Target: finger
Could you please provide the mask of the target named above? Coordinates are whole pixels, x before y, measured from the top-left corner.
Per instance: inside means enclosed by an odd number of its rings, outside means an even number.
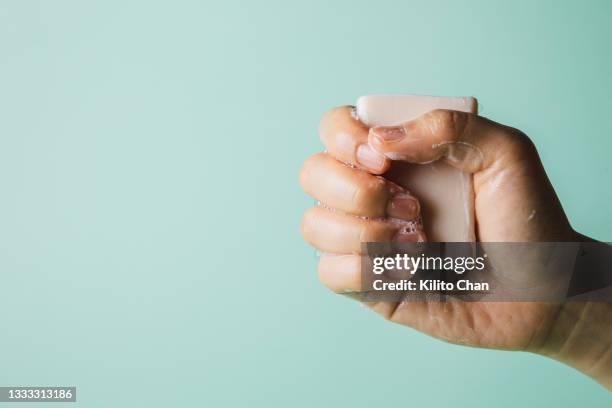
[[[368,144],[368,134],[369,128],[357,119],[353,113],[353,107],[347,106],[331,109],[323,117],[320,124],[319,131],[320,136],[323,143],[330,154],[342,162],[353,165],[370,172],[374,174],[381,174],[388,169],[390,161],[386,157],[373,149]]]
[[[443,159],[458,169],[467,172],[474,173],[489,167],[501,158],[515,154],[519,154],[532,146],[528,138],[520,132],[471,113],[447,110],[434,110],[399,126],[377,127],[370,129],[369,142],[374,149],[393,159],[407,161],[413,163],[426,163],[440,159]]]
[[[414,220],[419,216],[420,208],[418,200],[403,188],[381,177],[375,176],[364,171],[352,168],[336,160],[328,154],[321,153],[311,157],[305,161],[300,176],[301,184],[306,192],[327,206],[354,215],[378,218],[387,216],[406,220]]]
[[[305,213],[302,223],[302,234],[308,242],[320,251],[328,253],[349,254],[356,254],[361,253],[361,243],[374,242],[424,242],[425,236],[419,224],[414,222],[394,222],[390,220],[376,219],[378,220],[359,218],[321,207],[313,207]]]
[[[318,273],[320,281],[331,290],[338,293],[349,292],[357,292],[361,290],[361,256],[357,255],[348,255],[324,254],[319,261]]]

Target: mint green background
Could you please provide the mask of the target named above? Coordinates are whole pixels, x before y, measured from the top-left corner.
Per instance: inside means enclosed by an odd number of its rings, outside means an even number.
[[[79,402],[72,407],[194,406],[509,407],[610,407],[612,398],[593,381],[556,362],[528,354],[480,350],[449,345],[386,322],[347,299],[332,295],[316,281],[316,256],[299,235],[300,214],[313,203],[298,187],[297,173],[304,158],[321,149],[316,132],[318,120],[327,108],[352,102],[361,94],[392,92],[479,96],[489,118],[523,129],[536,141],[552,180],[576,229],[602,240],[612,240],[611,192],[612,95],[612,1],[471,1],[264,1],[1,1],[0,8],[0,385],[76,385]]]

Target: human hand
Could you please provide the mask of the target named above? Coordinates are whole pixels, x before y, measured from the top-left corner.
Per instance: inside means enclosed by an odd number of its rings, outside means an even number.
[[[319,262],[319,275],[322,282],[336,292],[358,292],[360,288],[360,242],[420,241],[425,238],[418,222],[419,201],[404,190],[376,174],[384,175],[394,165],[386,155],[413,163],[422,163],[442,159],[458,169],[474,174],[475,208],[478,240],[484,242],[553,242],[578,241],[585,238],[572,229],[545,172],[533,143],[522,132],[473,114],[440,110],[431,112],[400,126],[369,129],[355,118],[350,107],[341,107],[329,111],[321,121],[320,134],[328,153],[318,154],[307,160],[302,170],[301,181],[305,190],[324,205],[307,211],[303,223],[303,234],[307,241],[324,253]],[[587,317],[582,312],[587,307],[599,310],[608,306],[577,303],[511,302],[372,302],[367,305],[391,321],[410,326],[435,337],[451,342],[482,347],[531,351],[555,357],[587,372],[596,352],[585,353],[583,335],[567,335]],[[608,363],[597,363],[603,373],[589,373],[606,385]],[[612,336],[599,336],[597,351],[612,343]],[[413,223],[399,222],[392,219],[417,220]],[[602,320],[591,321],[591,327]],[[588,353],[589,358],[577,357]]]

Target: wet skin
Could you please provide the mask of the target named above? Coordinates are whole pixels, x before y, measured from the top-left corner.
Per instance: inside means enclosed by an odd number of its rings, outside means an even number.
[[[319,133],[327,151],[311,157],[305,161],[300,177],[304,190],[323,204],[307,211],[302,221],[302,232],[305,239],[324,254],[320,259],[318,271],[321,282],[337,293],[358,292],[360,288],[360,242],[419,241],[426,239],[421,226],[418,198],[383,177],[393,164],[388,156],[414,163],[443,160],[460,170],[473,173],[477,237],[480,242],[555,242],[580,241],[588,239],[573,230],[549,181],[534,145],[523,132],[473,114],[443,110],[433,111],[401,126],[369,129],[352,114],[352,107],[346,106],[330,110],[322,117]],[[608,388],[612,387],[612,315],[612,307],[608,303],[478,302],[376,302],[366,304],[387,319],[408,326],[448,342],[480,347],[536,352],[562,361],[590,375]]]

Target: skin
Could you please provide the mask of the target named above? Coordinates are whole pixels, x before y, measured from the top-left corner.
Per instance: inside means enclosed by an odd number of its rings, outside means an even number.
[[[484,242],[575,242],[589,240],[573,230],[547,177],[535,147],[529,138],[518,130],[499,124],[477,115],[454,111],[436,110],[396,127],[369,129],[354,117],[350,106],[331,109],[322,117],[319,133],[327,152],[314,155],[305,161],[300,177],[304,190],[324,205],[307,210],[302,223],[302,236],[314,247],[325,253],[320,259],[318,271],[321,282],[337,293],[360,291],[360,242],[423,241],[425,237],[417,222],[409,233],[402,228],[403,222],[391,222],[389,218],[418,221],[420,208],[416,197],[382,177],[394,165],[387,156],[413,163],[444,160],[460,170],[473,173],[478,241]],[[430,302],[369,302],[368,306],[388,320],[409,326],[434,337],[453,343],[479,347],[535,352],[562,361],[591,376],[612,390],[612,307],[609,303],[576,302],[554,303],[532,302]]]

